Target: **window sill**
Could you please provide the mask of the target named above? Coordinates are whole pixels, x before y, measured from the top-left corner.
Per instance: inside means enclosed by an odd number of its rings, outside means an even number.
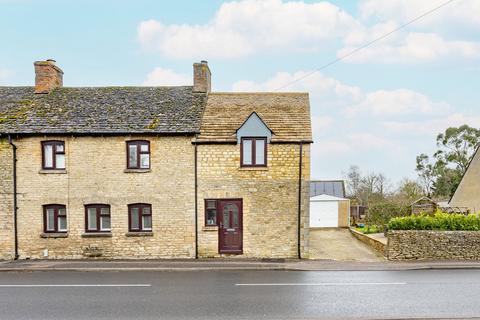
[[[238,170],[241,171],[267,171],[269,170],[268,167],[239,167]]]
[[[144,237],[153,236],[153,232],[128,232],[124,235],[127,237]]]
[[[112,237],[112,233],[110,232],[85,232],[84,234],[83,232],[81,236],[84,238],[97,237]]]
[[[218,231],[218,226],[203,226],[202,231],[206,232],[213,231]]]
[[[67,171],[64,169],[42,169],[37,173],[42,174],[67,174]]]
[[[42,238],[66,238],[68,237],[68,233],[55,233],[51,232],[53,233],[41,233],[40,236]]]
[[[151,169],[126,169],[125,168],[124,173],[146,173],[151,172]]]

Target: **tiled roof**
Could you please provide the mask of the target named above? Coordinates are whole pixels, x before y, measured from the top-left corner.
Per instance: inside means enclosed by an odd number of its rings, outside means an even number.
[[[147,133],[170,134],[197,133],[200,128],[201,117],[205,104],[206,99],[204,94],[193,93],[191,85],[177,87],[114,87],[58,88],[47,94],[34,94],[34,87],[0,87],[0,133],[38,134],[57,133],[85,134],[94,133],[112,134],[129,133]]]
[[[236,131],[248,117],[252,112],[256,112],[265,123],[273,131],[272,142],[283,142],[312,141],[312,136],[310,114],[309,98],[307,93],[210,93],[208,99],[203,118],[201,128],[201,133],[198,138],[198,142],[236,142]]]

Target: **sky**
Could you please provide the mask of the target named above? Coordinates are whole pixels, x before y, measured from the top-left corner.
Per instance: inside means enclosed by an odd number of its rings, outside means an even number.
[[[415,178],[415,157],[421,153],[431,154],[436,150],[435,136],[449,127],[467,124],[480,128],[480,0],[456,0],[386,38],[316,73],[297,81],[318,68],[387,33],[448,0],[434,0],[284,1],[280,0],[194,1],[120,1],[0,0],[0,85],[34,85],[33,61],[51,58],[64,70],[64,86],[129,86],[186,85],[192,83],[192,63],[207,59],[212,73],[213,91],[294,91],[309,92],[310,98],[314,143],[312,147],[312,179],[339,179],[351,165],[358,165],[364,173],[382,172],[395,184],[405,177]]]

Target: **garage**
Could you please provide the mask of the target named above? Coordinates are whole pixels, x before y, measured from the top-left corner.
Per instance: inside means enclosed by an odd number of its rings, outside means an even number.
[[[349,215],[350,201],[349,199],[332,196],[324,194],[322,194],[310,198],[310,228],[326,228],[349,227]]]

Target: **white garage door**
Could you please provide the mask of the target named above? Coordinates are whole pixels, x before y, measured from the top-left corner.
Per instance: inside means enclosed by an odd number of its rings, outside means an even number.
[[[322,201],[316,202],[312,201],[310,204],[310,227],[338,227],[338,202],[334,201]]]

